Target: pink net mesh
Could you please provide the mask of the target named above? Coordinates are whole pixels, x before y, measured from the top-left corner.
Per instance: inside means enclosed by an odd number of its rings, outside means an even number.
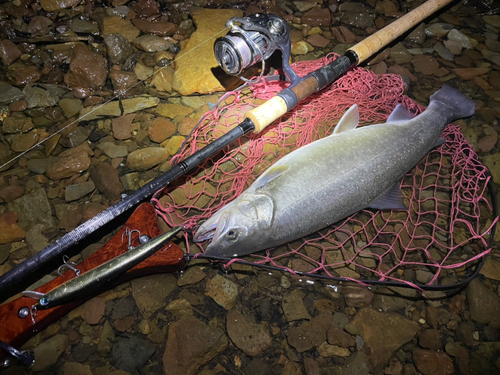
[[[356,281],[398,281],[416,287],[415,283],[439,286],[448,275],[447,283],[465,278],[471,273],[470,266],[489,253],[487,238],[494,220],[485,225],[485,217],[492,218],[491,207],[486,197],[487,171],[456,125],[449,125],[444,132],[445,144],[429,153],[403,180],[401,185],[410,211],[362,211],[302,240],[244,258],[253,263],[275,266],[291,272],[302,272],[329,277],[339,277]],[[358,104],[361,125],[384,122],[399,101],[418,114],[424,108],[403,94],[403,83],[399,75],[376,75],[364,69],[359,68],[350,71],[326,89],[311,96],[260,134],[245,136],[225,151],[208,161],[182,183],[156,193],[152,200],[159,214],[171,226],[182,224],[191,227],[210,216],[245,190],[257,177],[277,160],[295,149],[330,134],[345,111],[353,104]],[[283,81],[261,82],[242,92],[231,92],[224,95],[216,106],[202,117],[200,124],[189,137],[183,151],[171,161],[175,163],[203,147],[241,122],[246,111],[259,105],[287,86]],[[335,59],[336,55],[332,54],[320,60],[294,63],[293,69],[302,76]],[[203,251],[203,247],[188,246],[189,251]]]

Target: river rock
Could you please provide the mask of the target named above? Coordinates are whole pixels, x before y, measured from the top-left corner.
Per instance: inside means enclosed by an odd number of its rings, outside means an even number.
[[[65,190],[65,198],[66,202],[70,202],[79,199],[95,190],[95,186],[94,182],[90,181],[89,181],[81,183],[75,184],[74,184],[67,186]]]
[[[4,200],[2,201],[9,202],[10,202],[20,197],[24,194],[25,188],[21,186],[17,185],[11,185],[0,189],[0,198]]]
[[[98,348],[98,353],[106,357],[110,352],[113,346],[115,339],[115,333],[108,320],[105,320],[99,337]]]
[[[491,69],[492,68],[481,67],[483,68],[459,68],[453,69],[453,72],[462,79],[465,80],[471,80],[477,77],[488,73]]]
[[[445,36],[453,29],[453,25],[446,23],[442,23],[438,22],[432,24],[425,28],[425,34],[428,36],[441,38]]]
[[[500,184],[500,153],[496,153],[492,154],[489,154],[484,157],[483,160],[484,165],[488,168],[494,181],[496,184]]]
[[[160,274],[158,275],[153,275],[137,279],[131,280],[132,295],[143,317],[146,319],[150,318],[156,311],[165,306],[167,297],[177,288],[176,283],[176,278],[170,274]]]
[[[58,156],[57,160],[47,169],[46,176],[53,180],[58,180],[70,177],[76,174],[78,174],[88,169],[90,165],[90,159],[88,153],[82,148],[74,148],[65,151]]]
[[[386,364],[394,352],[403,345],[413,339],[416,335],[419,329],[418,324],[396,313],[383,313],[367,308],[362,308],[355,317],[353,321],[346,326],[346,330],[352,334],[360,335],[371,350],[369,357],[370,361],[374,367],[380,366]]]
[[[104,315],[106,302],[104,298],[96,297],[86,302],[82,305],[81,311],[81,315],[82,319],[90,325],[94,325],[98,324],[101,319]]]
[[[122,185],[119,179],[118,171],[112,167],[110,163],[100,163],[93,168],[91,172],[91,177],[99,191],[102,194],[110,200],[115,200],[120,198],[121,194],[124,190]]]
[[[172,156],[176,154],[185,140],[185,137],[179,136],[173,136],[165,142],[161,144],[163,145],[168,152]]]
[[[357,11],[344,11],[340,13],[340,21],[345,24],[364,29],[375,26],[374,25],[373,17],[369,14],[367,10],[361,11],[363,12]],[[346,4],[348,3],[343,3]]]
[[[427,55],[421,55],[416,55],[412,57],[411,62],[414,67],[416,71],[421,73],[424,75],[434,75],[439,68],[439,64],[438,61],[431,57]]]
[[[289,293],[283,297],[282,304],[283,311],[287,321],[301,320],[304,319],[311,319],[311,317],[304,305],[303,301],[304,295],[299,289],[295,289],[290,293]]]
[[[112,159],[121,157],[125,157],[128,155],[128,151],[127,146],[123,145],[117,145],[113,142],[103,142],[98,145],[98,148],[105,153],[108,157]]]
[[[132,24],[144,33],[148,33],[160,36],[172,36],[177,28],[175,24],[171,22],[153,21],[149,21],[145,19],[136,18],[132,20]]]
[[[0,244],[5,244],[20,241],[24,239],[26,235],[25,231],[16,223],[19,215],[15,212],[8,212],[0,216]]]
[[[149,127],[148,131],[149,137],[153,142],[160,143],[171,137],[175,133],[177,128],[174,123],[167,119],[162,117],[158,117],[153,121]]]
[[[64,147],[68,148],[72,148],[76,147],[80,145],[87,140],[90,134],[91,129],[85,128],[79,125],[75,130],[65,135],[60,139],[59,143]]]
[[[219,274],[207,281],[206,290],[205,294],[213,299],[216,303],[222,307],[227,310],[231,310],[235,306],[238,295],[238,287],[235,283],[223,276]]]
[[[313,8],[302,15],[301,19],[301,23],[307,25],[314,27],[315,26],[329,26],[331,22],[331,16],[329,8]]]
[[[109,58],[112,63],[117,64],[123,64],[127,59],[130,56],[134,53],[134,49],[130,41],[124,36],[118,33],[112,33],[104,36],[104,42],[106,46],[106,50]]]
[[[51,26],[53,22],[49,18],[42,16],[36,16],[31,19],[26,32],[39,36],[44,36],[48,34]]]
[[[177,117],[177,116],[181,116],[184,117],[192,113],[192,109],[188,107],[178,104],[162,103],[158,105],[154,112],[161,116],[166,117],[173,119]]]
[[[28,131],[32,129],[34,125],[31,119],[23,115],[17,116],[15,117],[12,116],[4,118],[2,129],[4,133],[23,133]]]
[[[35,66],[25,66],[18,63],[11,65],[10,72],[12,78],[16,86],[21,86],[35,83],[39,81],[42,75],[38,68]]]
[[[443,41],[444,46],[454,55],[458,55],[461,53],[462,49],[462,45],[460,42],[453,40],[447,40]]]
[[[219,67],[214,55],[213,46],[215,39],[224,35],[220,31],[225,29],[225,24],[228,19],[234,17],[242,17],[242,10],[214,9],[199,8],[190,12],[197,29],[191,36],[187,44],[176,56],[176,68],[173,80],[173,88],[183,95],[190,95],[194,93],[208,93],[225,90],[218,80],[213,76],[211,69]],[[207,40],[207,36],[213,36],[213,38]],[[182,57],[186,54],[186,58]]]
[[[390,56],[391,60],[392,60],[398,64],[402,64],[410,62],[412,60],[412,56],[410,52],[404,47],[402,43],[398,43],[390,49]]]
[[[134,173],[130,173],[120,176],[120,180],[125,190],[129,190],[134,191],[140,188],[140,178],[138,173],[136,172],[132,172]]]
[[[173,50],[175,44],[171,40],[167,40],[157,36],[149,34],[147,34],[134,39],[134,46],[144,51],[151,53],[161,51]]]
[[[171,323],[170,325],[166,347],[163,359],[164,372],[173,375],[194,375],[200,367],[214,358],[220,353],[225,350],[228,345],[228,340],[221,329],[207,325],[194,317],[189,317],[179,321]]]
[[[63,98],[59,101],[58,105],[62,110],[66,118],[70,118],[76,115],[82,108],[83,110],[83,105],[80,99],[64,98]]]
[[[130,170],[135,171],[144,171],[149,169],[167,160],[169,156],[168,152],[162,147],[149,147],[143,149],[137,150],[130,153],[127,157],[127,166]]]
[[[30,228],[37,224],[42,224],[47,228],[55,229],[57,227],[54,219],[52,216],[52,210],[44,188],[39,188],[34,190],[29,194],[23,196],[7,204],[7,210],[17,212],[19,216],[19,225],[24,229]]]
[[[106,59],[100,55],[91,51],[84,45],[78,44],[73,50],[69,71],[64,78],[64,82],[71,87],[98,89],[104,86],[107,75],[106,66]]]
[[[26,85],[23,91],[25,98],[28,103],[28,108],[43,107],[51,107],[57,104],[61,96],[66,93],[66,90],[61,88],[56,85],[48,84],[39,84],[36,86]]]
[[[115,343],[112,348],[111,353],[111,357],[116,367],[134,373],[144,365],[155,352],[155,346],[149,341],[128,333],[124,333],[115,338]]]
[[[62,375],[93,375],[93,374],[89,365],[85,365],[77,362],[65,362],[62,368]]]
[[[467,298],[470,310],[472,320],[476,321],[483,324],[488,324],[495,328],[500,328],[500,315],[496,312],[500,311],[500,297],[481,283],[481,281],[477,279],[473,279],[467,287]]]
[[[134,41],[135,38],[139,36],[140,30],[134,26],[132,24],[130,20],[124,20],[119,16],[115,16],[104,19],[103,24],[103,31],[102,33],[104,37],[110,34],[119,34],[123,36],[130,42]]]
[[[48,242],[43,232],[47,228],[42,224],[37,224],[29,228],[26,234],[26,242],[31,248],[31,253],[34,254],[38,252],[50,244]]]
[[[419,371],[424,375],[450,375],[455,373],[453,362],[449,356],[445,353],[441,352],[434,352],[417,348],[413,350],[413,359],[416,366]]]
[[[112,126],[113,136],[115,139],[122,140],[128,139],[131,137],[132,127],[132,123],[135,118],[135,114],[128,114],[130,115],[122,116],[112,120]]]
[[[0,82],[0,105],[4,105],[20,100],[24,99],[24,95],[20,89],[16,87],[14,87],[9,84],[5,82]],[[2,42],[1,40],[0,43]]]
[[[466,49],[470,49],[474,47],[478,43],[476,39],[470,38],[462,32],[456,29],[452,29],[447,35],[447,38],[450,40],[456,41],[461,43],[462,47]]]
[[[439,42],[437,42],[434,46],[434,50],[438,53],[440,57],[448,61],[453,61],[454,59],[454,54],[443,45],[443,43]]]
[[[57,10],[69,8],[73,7],[77,5],[82,1],[80,0],[41,0],[40,3],[41,7],[47,12],[52,12]]]
[[[66,335],[59,334],[50,338],[34,348],[35,363],[29,369],[34,372],[44,371],[48,369],[54,365],[62,354],[64,353],[67,347],[68,343],[68,336]]]
[[[89,21],[86,21],[79,18],[73,18],[70,23],[70,29],[76,33],[92,34],[96,34],[99,33],[99,28],[96,24]]]
[[[354,43],[356,36],[353,32],[348,29],[347,27],[341,25],[339,26],[333,27],[332,26],[331,31],[336,40],[340,43],[347,44]]]
[[[226,325],[228,334],[233,343],[246,354],[250,356],[257,356],[263,353],[268,348],[271,343],[271,336],[267,327],[261,324],[249,323],[241,313],[239,310],[231,310],[228,314],[226,320]]]
[[[314,347],[319,347],[326,339],[326,334],[331,324],[332,317],[331,312],[324,311],[309,321],[303,322],[300,326],[288,328],[287,339],[288,343],[296,349],[298,353],[302,353],[311,349]]]
[[[0,40],[0,58],[4,66],[5,65],[9,65],[11,64],[18,58],[22,55],[22,51],[11,41],[7,39],[2,39],[4,40]]]

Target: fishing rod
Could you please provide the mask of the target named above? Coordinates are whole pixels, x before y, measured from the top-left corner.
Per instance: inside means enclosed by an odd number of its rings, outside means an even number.
[[[291,82],[290,86],[260,106],[246,113],[244,120],[234,128],[210,144],[175,165],[168,171],[154,179],[128,196],[60,238],[0,277],[0,295],[14,291],[14,285],[22,280],[27,275],[46,265],[54,258],[124,212],[194,168],[249,132],[260,133],[269,125],[293,108],[301,101],[310,95],[321,90],[352,68],[363,62],[400,36],[449,3],[454,0],[430,0],[400,18],[352,47],[342,56],[302,78],[297,77],[288,64],[290,47],[289,31],[288,26],[280,17],[262,15],[230,19],[227,24],[231,29],[227,36],[217,40],[214,47],[217,59],[228,74],[239,74],[242,69],[260,61],[264,65],[264,61],[277,49],[282,50],[283,59],[284,73]]]

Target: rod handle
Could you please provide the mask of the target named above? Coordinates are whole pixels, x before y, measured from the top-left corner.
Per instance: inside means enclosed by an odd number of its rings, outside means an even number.
[[[373,55],[381,49],[410,29],[418,24],[438,10],[452,2],[454,0],[429,0],[413,10],[365,39],[352,47],[349,50],[354,52],[358,58],[358,64],[364,61]]]

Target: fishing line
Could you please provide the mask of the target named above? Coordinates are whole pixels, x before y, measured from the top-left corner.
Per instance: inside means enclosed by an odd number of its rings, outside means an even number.
[[[166,68],[170,66],[174,62],[183,58],[187,55],[194,51],[228,29],[226,26],[225,28],[221,30],[196,46],[189,50],[183,55],[173,60],[166,65],[162,67],[144,79],[139,81],[125,90],[119,90],[119,93],[109,99],[105,102],[99,105],[89,112],[70,123],[49,136],[41,141],[32,146],[27,150],[22,152],[0,166],[0,170],[10,164],[37,147],[41,145],[46,141],[59,134],[71,126],[85,119],[86,117],[105,106],[116,99],[122,100],[120,98],[130,90],[142,83],[148,80]]]

